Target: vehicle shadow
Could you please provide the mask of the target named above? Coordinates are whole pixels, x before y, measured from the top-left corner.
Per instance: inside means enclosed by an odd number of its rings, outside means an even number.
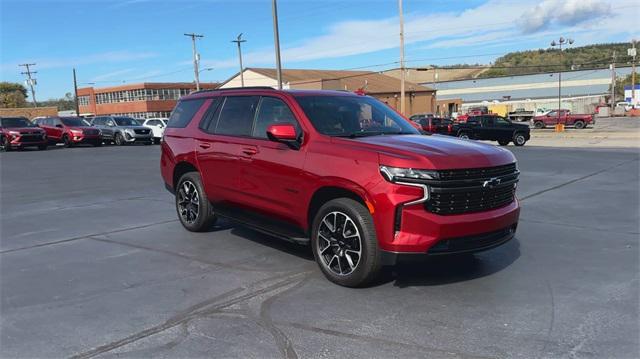
[[[231,234],[253,242],[257,244],[272,248],[279,251],[289,254],[308,261],[315,261],[310,246],[301,245],[296,243],[289,242],[279,238],[257,231],[249,227],[244,226],[240,224],[236,224],[228,220],[229,227],[232,227]]]
[[[393,282],[393,285],[402,288],[414,286],[427,286],[440,285],[467,281],[491,275],[504,269],[516,261],[520,256],[520,243],[516,237],[507,243],[497,248],[484,252],[476,254],[458,255],[435,257],[418,256],[401,260],[393,267],[387,267],[383,272],[378,283],[373,286]]]

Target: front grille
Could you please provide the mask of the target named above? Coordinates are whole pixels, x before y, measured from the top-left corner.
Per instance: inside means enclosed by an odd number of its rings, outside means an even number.
[[[459,192],[441,193],[431,193],[430,199],[426,204],[427,210],[439,214],[447,215],[482,211],[499,208],[513,202],[515,191],[514,185],[510,184],[501,187],[484,189],[484,188]]]
[[[142,134],[144,135],[149,134],[150,130],[146,129],[136,129],[133,131],[137,134]]]
[[[497,177],[512,174],[516,171],[516,163],[496,167],[467,169],[460,169],[439,171],[440,179],[443,180],[460,180],[479,179]]]
[[[464,237],[441,240],[428,250],[427,254],[444,254],[470,252],[479,251],[492,248],[512,238],[516,230],[516,225],[493,232]]]
[[[40,134],[34,135],[31,134],[27,135],[21,135],[20,138],[20,142],[25,143],[41,142],[43,139],[42,135]]]
[[[439,180],[430,182],[429,189],[429,200],[425,202],[425,209],[431,212],[442,215],[450,215],[485,211],[500,208],[513,202],[515,195],[515,189],[519,174],[515,163],[508,165],[486,168],[446,170],[438,172]]]

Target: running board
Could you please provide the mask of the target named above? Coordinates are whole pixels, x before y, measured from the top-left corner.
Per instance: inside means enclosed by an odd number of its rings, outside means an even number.
[[[218,215],[229,219],[251,228],[257,231],[286,241],[303,245],[308,245],[310,241],[309,237],[305,235],[303,230],[289,223],[262,215],[249,210],[245,210],[223,205],[212,204],[214,208],[214,212]]]

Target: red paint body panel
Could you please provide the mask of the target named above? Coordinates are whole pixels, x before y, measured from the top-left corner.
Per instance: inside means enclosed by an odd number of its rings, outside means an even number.
[[[49,142],[46,137],[44,139],[35,141],[33,140],[25,141],[26,136],[36,135],[40,136],[46,132],[42,129],[37,127],[21,127],[1,128],[0,126],[0,135],[9,139],[9,144],[12,148],[16,148],[34,146],[38,146],[45,145]]]
[[[593,124],[595,123],[593,115],[585,114],[572,114],[567,110],[563,110],[560,112],[560,116],[554,115],[548,115],[536,116],[533,118],[533,122],[542,122],[546,125],[550,126],[560,123],[558,124],[570,125],[568,126],[574,125],[576,121],[583,121],[587,125]]]
[[[514,156],[507,150],[474,141],[462,141],[448,136],[394,135],[365,137],[352,139],[326,136],[316,131],[293,96],[316,95],[358,96],[344,92],[324,91],[281,91],[248,89],[225,91],[225,95],[239,94],[277,97],[287,104],[299,123],[303,140],[298,151],[285,144],[259,138],[215,135],[204,132],[198,127],[211,101],[206,101],[186,128],[166,128],[162,145],[161,174],[168,186],[174,188],[174,173],[176,166],[188,164],[200,172],[208,199],[214,202],[226,202],[286,221],[309,232],[309,208],[313,195],[322,188],[335,187],[352,192],[373,206],[373,217],[380,249],[397,252],[423,252],[440,240],[490,232],[514,225],[518,222],[519,206],[517,200],[501,208],[488,211],[457,215],[438,215],[425,210],[422,203],[402,208],[402,226],[397,233],[394,226],[396,208],[405,203],[421,198],[423,189],[389,182],[380,173],[380,165],[434,170],[481,168],[505,165],[515,162]],[[219,92],[203,92],[187,97],[191,99],[220,97]]]

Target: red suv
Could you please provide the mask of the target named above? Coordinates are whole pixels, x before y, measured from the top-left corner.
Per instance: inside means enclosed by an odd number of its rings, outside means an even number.
[[[519,205],[514,193],[519,174],[514,156],[509,151],[485,144],[441,136],[422,136],[407,120],[376,99],[347,92],[304,90],[281,91],[268,88],[243,88],[197,92],[182,98],[170,117],[161,148],[161,173],[168,189],[174,194],[178,217],[185,228],[191,231],[205,231],[222,215],[272,235],[298,243],[310,244],[316,260],[328,279],[343,286],[361,286],[373,280],[383,265],[392,265],[401,254],[439,255],[480,251],[500,245],[514,237],[519,215]]]
[[[9,151],[15,148],[21,148],[33,146],[38,147],[39,150],[46,150],[48,141],[45,131],[41,129],[24,117],[0,117],[0,148],[6,151]]]
[[[50,141],[54,143],[63,143],[65,147],[72,147],[78,144],[83,143],[91,144],[96,147],[102,145],[102,138],[100,130],[90,125],[83,119],[79,117],[49,117],[45,118],[40,118],[36,120],[37,125],[45,130]]]

